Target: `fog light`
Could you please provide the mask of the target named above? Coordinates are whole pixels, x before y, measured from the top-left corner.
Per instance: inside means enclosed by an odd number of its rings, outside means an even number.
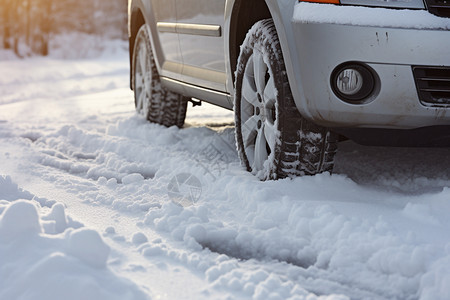
[[[348,95],[353,95],[360,91],[362,87],[363,83],[363,78],[361,74],[361,73],[354,69],[349,68],[351,69],[345,69],[338,74],[337,79],[337,87],[339,91],[343,94]]]
[[[331,76],[331,85],[334,92],[341,100],[354,104],[363,104],[367,98],[369,98],[374,90],[375,84],[374,76],[370,68],[358,63],[347,63],[337,67],[333,72]]]

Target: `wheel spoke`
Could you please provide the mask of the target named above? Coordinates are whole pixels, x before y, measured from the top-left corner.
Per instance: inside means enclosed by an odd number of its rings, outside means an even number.
[[[135,75],[135,87],[138,88],[142,88],[142,84],[143,80],[142,74],[140,72],[136,72]]]
[[[141,69],[141,73],[145,76],[146,70],[147,72],[146,63],[146,49],[142,47],[139,52],[139,61]]]
[[[265,64],[261,53],[257,51],[256,50],[253,54],[253,59],[254,75],[256,86],[257,92],[261,94],[263,94],[263,93],[265,89],[265,78],[267,70],[267,68],[266,64]]]
[[[274,125],[270,124],[266,121],[263,128],[264,128],[264,135],[268,145],[269,145],[270,150],[273,152],[275,150],[276,138],[277,140],[276,134],[276,130]]]
[[[144,88],[147,94],[150,95],[151,93],[151,86],[149,78],[148,80],[148,75],[146,75],[148,74],[144,75]]]
[[[149,110],[149,106],[150,104],[148,100],[149,98],[147,93],[142,93],[144,94],[142,105],[142,113],[146,118],[147,116],[147,114]]]
[[[142,89],[138,97],[137,109],[139,113],[140,112],[142,111],[145,99],[145,90]]]
[[[257,134],[255,145],[255,153],[254,160],[252,168],[254,170],[262,170],[264,166],[264,162],[268,159],[268,155],[266,145],[266,140],[264,136],[263,130],[259,130]]]
[[[255,106],[259,105],[258,99],[257,98],[257,94],[256,87],[254,81],[254,77],[253,77],[249,74],[245,74],[243,80],[242,91],[242,95],[245,100]]]
[[[265,87],[264,92],[264,97],[265,101],[274,100],[276,99],[276,90],[274,80],[272,76],[271,76]]]
[[[244,144],[244,147],[248,147],[254,143],[254,138],[257,131],[257,126],[259,118],[258,116],[251,116],[242,126],[242,136]]]

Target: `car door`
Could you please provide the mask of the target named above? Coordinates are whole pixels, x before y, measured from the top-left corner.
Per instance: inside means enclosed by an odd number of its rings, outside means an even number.
[[[159,41],[156,41],[155,46],[156,55],[155,59],[159,65],[161,70],[161,75],[165,77],[181,80],[182,60],[178,36],[175,30],[167,30],[167,24],[176,24],[176,0],[151,0],[152,11],[154,15],[156,26],[151,26],[152,30],[155,30]]]
[[[205,87],[209,89],[222,92],[226,92],[226,76],[224,52],[224,38],[223,33],[225,6],[226,0],[176,0],[177,12],[177,31],[179,35],[179,40],[183,65],[182,75],[183,81],[198,86]]]

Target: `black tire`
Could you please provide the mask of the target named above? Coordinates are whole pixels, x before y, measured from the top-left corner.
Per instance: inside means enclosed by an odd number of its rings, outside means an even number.
[[[151,46],[149,30],[148,25],[143,25],[139,30],[136,37],[133,54],[132,65],[133,70],[132,74],[133,86],[135,101],[135,105],[137,112],[151,122],[160,124],[169,127],[175,125],[179,127],[183,127],[186,114],[188,98],[168,90],[161,85],[160,77],[157,70]]]
[[[237,65],[235,85],[234,105],[235,113],[237,147],[241,162],[246,169],[264,180],[315,174],[332,170],[337,147],[338,136],[327,129],[317,125],[301,116],[295,104],[289,84],[280,44],[272,19],[266,19],[256,23],[248,33],[242,46]],[[260,80],[262,75],[257,73],[265,65],[264,83]],[[263,162],[264,155],[267,151],[267,159]],[[255,96],[255,92],[258,102],[254,102]],[[266,141],[265,150],[264,146],[263,137]],[[270,92],[272,86],[275,91]],[[258,83],[263,88],[258,88]]]

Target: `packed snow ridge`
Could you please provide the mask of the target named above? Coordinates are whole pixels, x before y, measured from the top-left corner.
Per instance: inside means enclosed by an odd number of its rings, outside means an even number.
[[[0,200],[0,256],[2,262],[0,266],[0,299],[90,299],[94,300],[103,299],[148,299],[147,295],[133,283],[114,274],[106,265],[110,251],[110,246],[106,245],[99,233],[94,230],[86,228],[66,215],[64,205],[60,203],[53,204],[51,208],[43,207],[27,193],[20,189],[12,182],[10,177],[0,176],[1,198],[10,200]],[[21,199],[24,195],[27,199]]]

